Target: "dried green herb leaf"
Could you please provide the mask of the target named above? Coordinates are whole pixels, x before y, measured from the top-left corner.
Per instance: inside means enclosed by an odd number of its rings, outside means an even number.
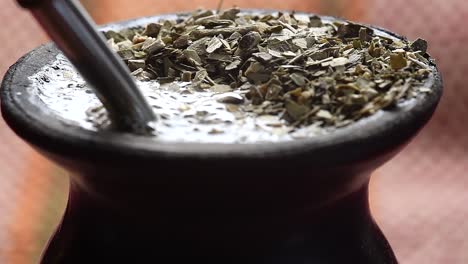
[[[308,49],[308,42],[306,38],[297,38],[299,39],[294,39],[292,40],[293,44],[294,44],[300,48],[305,50]]]
[[[305,85],[308,81],[306,77],[303,75],[298,73],[294,73],[290,75],[291,80],[298,86],[301,87],[305,86]]]
[[[243,50],[250,50],[257,46],[260,43],[261,39],[261,35],[257,32],[250,32],[242,37],[239,42],[239,48]]]
[[[138,51],[134,52],[134,55],[136,59],[145,59],[147,57],[147,53],[142,51]]]
[[[269,85],[268,84],[268,89],[266,94],[265,97],[266,100],[275,100],[279,99],[280,95],[283,90],[282,86],[280,84],[276,84],[274,83]]]
[[[213,37],[207,44],[207,50],[206,48],[207,53],[212,53],[223,46],[223,44],[219,38],[217,37]]]
[[[349,63],[349,59],[342,57],[338,57],[340,58],[333,58],[333,59],[322,63],[321,65],[324,67],[329,67],[327,66],[333,67],[337,67],[347,65],[345,64]]]
[[[265,82],[269,80],[270,76],[271,75],[264,72],[265,68],[261,63],[257,62],[252,62],[254,63],[251,63],[247,70],[246,69],[245,75],[248,79],[252,81],[256,84]]]
[[[419,38],[411,44],[411,49],[415,51],[419,51],[423,54],[426,54],[428,47],[427,41],[423,39]]]
[[[138,60],[129,60],[128,62],[128,66],[131,71],[134,71],[141,68],[145,68],[146,64],[145,60],[140,59]]]
[[[249,32],[256,31],[259,29],[255,26],[242,26],[240,27],[221,28],[219,29],[205,29],[195,30],[191,32],[191,36],[195,39],[199,39],[205,37],[210,37],[214,36],[223,35],[224,37],[228,37],[234,33],[237,32],[241,34],[245,34]]]
[[[273,57],[271,54],[264,52],[260,52],[256,53],[251,54],[258,59],[264,62],[267,62],[274,58]]]
[[[173,46],[176,48],[180,49],[185,48],[189,45],[189,36],[187,35],[182,35],[173,42]]]
[[[286,51],[282,53],[283,56],[290,57],[296,57],[297,55],[297,54],[291,51]]]
[[[368,49],[369,54],[374,58],[379,57],[382,55],[382,50],[379,43],[372,41],[370,47]]]
[[[253,73],[257,73],[263,71],[265,68],[262,64],[257,62],[253,62],[253,64],[252,62],[246,71],[245,74],[246,75]]]
[[[354,41],[353,39],[353,48],[356,49],[361,49],[362,47],[362,42],[359,40],[355,39]]]
[[[124,60],[130,60],[135,58],[133,51],[134,50],[128,49],[124,49],[126,50],[120,50],[116,53]]]
[[[201,59],[196,51],[191,49],[187,49],[183,51],[183,53],[186,59],[192,64],[197,66],[202,64],[202,63]]]
[[[237,68],[241,63],[241,61],[240,60],[236,60],[232,62],[225,67],[225,69],[229,71],[229,70],[233,70]]]
[[[205,17],[213,16],[214,15],[213,11],[209,10],[199,10],[195,12],[192,16],[193,19],[195,20]]]
[[[362,37],[367,41],[371,39],[372,39],[373,34],[373,30],[369,28],[365,28],[367,30],[364,31],[360,29],[364,28],[364,27],[361,25],[356,24],[352,23],[347,23],[339,25],[337,35],[340,38],[361,38],[361,35],[361,34],[365,33],[366,35]]]
[[[149,38],[143,43],[142,50],[143,51],[149,54],[156,52],[162,49],[166,46],[164,42],[161,40],[159,39]]]
[[[286,99],[285,104],[285,105],[287,112],[292,119],[294,120],[298,120],[308,113],[310,110],[310,108],[304,105],[301,105],[297,103],[290,99]]]
[[[372,38],[372,34],[368,34],[368,31],[369,29],[365,27],[360,27],[359,32],[359,41],[360,39],[361,43],[364,43],[370,41]]]
[[[228,19],[233,21],[238,17],[236,16],[240,13],[240,9],[238,8],[233,8],[226,10],[221,13],[220,18],[223,19]]]
[[[202,56],[206,54],[206,46],[207,42],[211,39],[208,37],[204,37],[206,38],[202,38],[195,41],[191,44],[189,46],[187,49],[193,50],[200,56]]]
[[[222,42],[222,43],[225,49],[229,52],[231,51],[231,46],[226,40],[222,39],[219,40]]]
[[[117,32],[111,30],[104,33],[104,34],[107,39],[114,39],[115,43],[118,43],[126,40],[126,38],[121,34]]]
[[[270,76],[270,74],[261,72],[256,72],[254,73],[250,73],[246,75],[247,78],[255,84],[258,84],[263,83],[269,80]]]
[[[390,64],[393,69],[398,70],[399,70],[406,67],[408,63],[405,57],[405,54],[401,52],[398,53],[390,54]]]
[[[147,25],[144,32],[141,34],[143,35],[155,38],[158,36],[160,31],[162,27],[162,25],[157,23],[151,23]]]
[[[418,93],[431,91],[424,85],[432,71],[432,62],[427,54],[427,42],[419,38],[410,44],[405,40],[381,34],[368,27],[348,22],[331,22],[316,16],[309,17],[286,13],[259,15],[241,14],[238,8],[215,13],[203,9],[179,20],[167,20],[150,24],[144,28],[129,28],[120,32],[110,31],[105,33],[109,46],[117,52],[140,81],[156,79],[161,83],[177,81],[192,82],[192,87],[183,90],[188,93],[205,89],[218,94],[217,100],[226,104],[226,109],[240,119],[244,118],[245,113],[268,116],[283,116],[288,127],[308,126],[312,127],[329,126],[342,127],[363,117],[396,104],[401,100],[413,97]],[[207,114],[197,116],[204,119]],[[242,93],[249,99],[244,100]],[[278,128],[283,125],[275,123]]]
[[[274,57],[281,58],[283,58],[283,54],[282,56],[281,52],[274,50],[268,49],[268,53]]]
[[[285,28],[281,25],[273,25],[275,26],[270,26],[265,29],[265,33],[269,34],[274,33],[278,33],[280,32]]]
[[[133,42],[127,39],[128,40],[125,40],[117,44],[117,46],[120,50],[123,49],[131,49],[133,45]]]
[[[191,81],[192,73],[188,71],[184,71],[182,74],[181,78],[183,82],[189,82]]]
[[[322,27],[323,25],[321,18],[317,16],[311,16],[310,19],[309,27]]]
[[[329,111],[325,110],[319,110],[316,114],[316,116],[323,119],[327,119],[330,120],[334,118],[334,117]]]
[[[213,60],[219,62],[231,62],[233,58],[232,55],[228,54],[216,53],[210,53],[207,58],[210,60]]]
[[[131,75],[136,76],[140,74],[144,71],[142,68],[140,68],[136,70],[132,72],[131,71]]]
[[[429,69],[429,66],[422,62],[412,57],[408,56],[408,60],[409,60],[419,66],[424,69]]]
[[[238,39],[242,38],[242,34],[238,32],[236,32],[232,33],[226,40],[229,41],[240,40]]]
[[[208,77],[208,73],[205,69],[201,70],[197,72],[196,72],[195,76],[193,80],[193,82],[198,83],[203,81]]]

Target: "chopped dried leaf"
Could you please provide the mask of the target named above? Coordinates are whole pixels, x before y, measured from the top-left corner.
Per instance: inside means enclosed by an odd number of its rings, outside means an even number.
[[[123,49],[125,50],[121,50],[117,51],[117,54],[124,60],[130,60],[135,58],[133,51],[134,50],[128,49]]]
[[[184,82],[189,82],[191,81],[192,73],[187,71],[185,71],[182,73],[182,77],[181,80]]]
[[[275,50],[268,49],[268,53],[273,56],[279,58],[283,58],[282,54],[280,54],[282,53]]]
[[[344,24],[339,25],[337,35],[340,38],[360,38],[362,42],[362,40],[368,41],[372,38],[373,34],[373,30],[369,28],[364,27],[364,26],[352,23],[346,23]],[[362,29],[364,28],[365,30]]]
[[[232,62],[225,67],[225,69],[229,71],[229,70],[233,70],[237,68],[242,62],[240,60],[236,60]]]
[[[147,25],[144,32],[141,34],[143,35],[155,38],[157,37],[163,25],[155,23],[151,23]]]
[[[279,99],[280,96],[283,90],[283,89],[279,84],[275,83],[268,85],[268,89],[266,94],[265,97],[266,100],[275,100]]]
[[[428,47],[427,41],[423,39],[419,38],[413,42],[410,47],[411,47],[411,49],[415,51],[419,51],[423,54],[426,54]]]
[[[182,35],[173,42],[173,46],[176,48],[180,49],[185,48],[189,45],[189,41],[190,39],[188,35]]]
[[[329,111],[325,110],[319,110],[316,114],[317,117],[324,119],[328,119],[330,120],[334,118],[334,117]]]
[[[304,87],[307,82],[308,81],[306,77],[304,77],[304,75],[298,73],[294,73],[290,75],[291,80],[298,86],[302,87],[303,85]]]
[[[375,57],[380,57],[382,54],[382,47],[381,49],[380,44],[375,41],[372,41],[370,47],[368,48],[368,52],[372,57],[377,58]]]
[[[104,33],[104,34],[107,39],[114,39],[115,43],[118,43],[123,41],[127,39],[121,34],[117,32],[111,30]]]
[[[369,29],[365,27],[361,27],[359,30],[359,40],[363,43],[370,41],[372,39],[372,35],[374,34],[370,33],[373,31],[369,31]]]
[[[407,61],[403,52],[398,52],[400,53],[395,53],[390,55],[390,64],[393,69],[398,70],[399,70],[406,67],[407,65]]]
[[[360,40],[356,39],[354,39],[353,42],[353,48],[356,49],[361,49],[362,47],[362,42]]]
[[[305,50],[308,48],[308,42],[306,38],[297,38],[299,39],[294,39],[292,40],[293,44],[294,44],[298,47]]]
[[[194,80],[193,80],[195,83],[204,81],[208,76],[208,74],[206,70],[202,70],[198,71],[195,75]]]
[[[191,32],[191,36],[195,39],[199,39],[204,37],[208,37],[222,35],[225,37],[228,37],[234,33],[237,32],[241,34],[245,34],[249,32],[256,31],[259,29],[255,26],[241,26],[239,27],[234,27],[215,29],[205,29],[195,30]]]
[[[202,64],[201,59],[196,51],[189,49],[187,49],[183,51],[183,53],[185,57],[191,64],[196,65],[200,65]]]
[[[322,63],[322,66],[325,67],[329,66],[332,67],[337,67],[347,65],[345,64],[349,63],[349,59],[348,59],[344,57],[341,57],[337,58],[333,58],[332,60],[325,62]]]
[[[210,53],[207,58],[210,60],[212,60],[220,62],[231,62],[232,58],[232,56],[228,54],[214,53]]]
[[[286,51],[282,53],[283,56],[290,57],[296,57],[297,54],[291,51]]]
[[[322,27],[323,25],[321,18],[317,16],[311,16],[310,19],[309,27]]]
[[[164,42],[161,40],[159,39],[149,38],[143,42],[142,50],[149,54],[156,52],[162,49],[166,46]]]
[[[139,59],[141,60],[129,60],[128,62],[128,66],[131,71],[134,71],[141,68],[144,68],[146,64],[145,60]]]
[[[221,13],[220,18],[222,19],[226,19],[234,21],[237,17],[237,16],[240,12],[240,9],[238,8],[233,8],[226,10]]]
[[[287,112],[291,118],[295,121],[296,120],[298,120],[307,114],[310,110],[310,108],[304,105],[301,105],[290,99],[288,99],[285,101],[285,105]]]
[[[105,32],[108,44],[125,62],[135,77],[141,80],[157,80],[162,84],[176,81],[189,82],[196,91],[203,89],[214,93],[218,102],[225,103],[226,110],[234,114],[236,119],[242,119],[245,112],[267,117],[281,117],[293,127],[305,126],[316,127],[340,127],[348,125],[362,117],[372,114],[396,104],[400,101],[414,96],[418,93],[432,92],[425,84],[432,71],[432,61],[427,54],[427,42],[421,38],[412,42],[383,34],[369,27],[345,21],[331,21],[315,16],[308,17],[285,13],[258,15],[241,14],[238,8],[213,13],[208,10],[198,10],[188,17],[176,21],[166,20],[148,24],[145,28],[135,28]],[[202,111],[194,116],[204,118],[209,114]],[[283,127],[275,118],[272,127]],[[223,133],[220,129],[208,132],[214,134]]]
[[[258,59],[264,62],[267,62],[274,58],[273,57],[271,54],[264,52],[260,52],[256,53],[251,54]]]
[[[219,38],[217,37],[213,37],[207,44],[207,50],[206,48],[207,53],[212,53],[223,46],[223,44]]]
[[[249,50],[253,48],[259,44],[261,40],[261,35],[257,32],[250,32],[242,37],[240,40],[239,44],[239,48],[243,50]]]

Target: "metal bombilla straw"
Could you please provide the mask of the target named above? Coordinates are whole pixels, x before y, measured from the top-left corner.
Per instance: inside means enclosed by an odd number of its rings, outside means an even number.
[[[29,9],[35,18],[56,44],[73,64],[91,87],[107,111],[113,127],[119,130],[141,134],[148,134],[151,130],[150,122],[156,119],[150,106],[138,88],[126,66],[107,45],[105,39],[98,31],[94,22],[78,1],[74,0],[16,0],[23,7]]]

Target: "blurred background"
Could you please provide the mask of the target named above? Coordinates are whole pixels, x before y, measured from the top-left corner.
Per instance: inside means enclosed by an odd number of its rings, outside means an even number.
[[[465,85],[468,72],[468,32],[464,22],[468,14],[468,2],[461,0],[304,0],[225,0],[224,7],[236,5],[240,7],[297,10],[338,16],[383,27],[404,35],[411,39],[424,38],[430,43],[430,52],[437,60],[444,77],[445,93],[442,102],[433,119],[418,137],[398,156],[375,173],[371,186],[371,202],[374,215],[393,247],[401,263],[418,264],[468,264],[468,141],[468,89]],[[66,173],[41,157],[12,133],[0,118],[0,263],[23,264],[37,263],[42,249],[58,223],[66,203],[68,183]],[[48,39],[30,16],[15,5],[14,0],[0,0],[0,78],[19,57]],[[82,2],[99,24],[154,14],[195,9],[199,7],[216,8],[218,0],[83,0]]]

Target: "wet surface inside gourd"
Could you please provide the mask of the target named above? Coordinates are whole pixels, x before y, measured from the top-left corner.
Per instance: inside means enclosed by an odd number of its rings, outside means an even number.
[[[137,81],[138,85],[159,119],[155,123],[155,140],[173,142],[243,143],[287,141],[307,137],[316,136],[327,132],[322,128],[313,125],[301,128],[295,128],[282,119],[280,115],[259,115],[254,112],[248,112],[243,109],[248,105],[243,104],[244,96],[247,91],[240,90],[226,91],[198,90],[192,87],[189,82],[176,82],[162,85],[155,81]],[[29,78],[33,81],[32,92],[37,94],[40,100],[64,122],[79,126],[85,129],[99,131],[99,125],[89,113],[102,107],[102,105],[92,90],[63,55],[59,54],[54,62]]]

